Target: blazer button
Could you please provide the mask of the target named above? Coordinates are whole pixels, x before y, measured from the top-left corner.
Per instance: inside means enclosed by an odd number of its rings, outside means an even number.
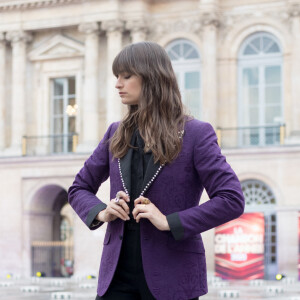
[[[119,239],[122,240],[123,238],[123,236],[121,235],[119,235]]]

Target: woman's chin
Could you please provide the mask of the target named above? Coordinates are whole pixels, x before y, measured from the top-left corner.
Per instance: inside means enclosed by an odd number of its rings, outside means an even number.
[[[122,100],[122,104],[131,106],[136,105],[138,105],[138,103],[124,100],[123,98]]]

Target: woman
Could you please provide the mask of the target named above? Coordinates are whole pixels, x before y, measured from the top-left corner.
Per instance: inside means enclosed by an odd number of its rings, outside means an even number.
[[[104,222],[108,223],[105,237],[98,282],[97,299],[138,299],[181,300],[196,299],[207,292],[205,252],[202,240],[201,233],[240,216],[244,209],[244,199],[238,179],[220,151],[212,125],[194,119],[184,114],[180,94],[171,62],[163,48],[157,44],[149,42],[142,42],[126,46],[113,61],[113,72],[117,78],[116,84],[122,103],[128,106],[128,113],[121,122],[111,124],[98,146],[77,175],[73,184],[69,190],[69,203],[87,226],[93,230],[101,226]],[[95,196],[99,186],[110,176],[110,201],[107,206]],[[205,187],[211,200],[199,205],[199,200]]]

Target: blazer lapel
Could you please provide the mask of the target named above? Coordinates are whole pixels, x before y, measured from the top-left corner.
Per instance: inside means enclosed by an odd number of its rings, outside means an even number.
[[[144,178],[143,182],[142,187],[141,195],[145,195],[144,194],[149,188],[153,182],[163,166],[162,165],[161,166],[159,161],[156,163],[154,163],[154,158],[152,153],[148,164]]]
[[[124,189],[127,194],[130,195],[131,189],[131,163],[133,150],[134,149],[130,148],[129,149],[125,156],[120,159],[119,158],[119,163],[121,180],[123,184]],[[131,145],[135,144],[134,143],[134,140],[136,136],[135,132],[134,132],[131,139]]]

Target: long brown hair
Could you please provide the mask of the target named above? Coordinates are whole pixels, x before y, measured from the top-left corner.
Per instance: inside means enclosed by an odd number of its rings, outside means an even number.
[[[110,142],[110,150],[115,158],[120,158],[124,156],[132,145],[130,145],[131,137],[136,127],[145,142],[145,151],[151,149],[155,162],[159,161],[162,164],[169,163],[177,157],[181,149],[182,144],[181,133],[184,127],[185,120],[185,116],[181,97],[171,62],[165,50],[158,44],[151,42],[139,42],[127,46],[115,57],[112,67],[113,72],[115,76],[122,73],[133,74],[139,76],[142,80],[142,90],[138,105],[128,105],[128,111],[113,136]]]

